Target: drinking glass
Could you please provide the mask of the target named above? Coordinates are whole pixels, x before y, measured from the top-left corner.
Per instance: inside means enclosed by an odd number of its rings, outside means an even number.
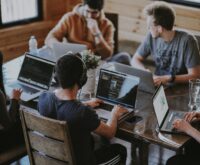
[[[188,103],[190,110],[191,111],[200,111],[200,79],[197,79],[193,80],[189,80],[189,105]]]

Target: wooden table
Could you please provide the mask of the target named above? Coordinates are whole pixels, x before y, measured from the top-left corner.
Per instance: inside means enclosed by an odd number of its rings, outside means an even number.
[[[133,153],[132,152],[133,157],[135,154],[134,152],[136,147],[140,148],[139,149],[140,164],[148,165],[148,148],[149,144],[156,144],[169,149],[177,152],[181,152],[184,145],[190,138],[190,137],[185,135],[167,134],[162,134],[162,135],[175,142],[176,142],[177,146],[167,143],[159,139],[157,129],[156,131],[157,126],[157,122],[156,117],[154,113],[152,101],[152,95],[140,92],[139,93],[137,97],[137,109],[138,109],[134,115],[139,116],[143,119],[139,121],[134,123],[128,123],[126,122],[121,124],[117,136],[132,143]],[[170,109],[184,111],[188,111],[188,85],[178,85],[180,86],[175,86],[171,88],[166,89],[167,98],[169,105]]]
[[[117,133],[117,137],[125,140],[131,142],[133,150],[133,160],[135,153],[135,148],[139,148],[140,164],[148,165],[148,147],[150,143],[156,144],[161,146],[175,151],[179,153],[184,146],[184,144],[191,138],[185,135],[162,134],[171,140],[175,141],[179,146],[175,146],[170,144],[163,141],[158,138],[158,133],[156,130],[157,125],[157,121],[154,113],[152,101],[152,95],[142,92],[138,92],[136,105],[137,109],[135,112],[135,116],[140,116],[142,120],[135,122],[129,123],[131,122],[125,122],[119,125],[119,128]],[[185,111],[189,110],[188,109],[188,85],[178,85],[173,87],[165,89],[170,109]],[[18,73],[23,60],[23,56],[18,58],[4,64],[5,83],[17,78]],[[36,104],[30,102],[28,103],[23,103],[26,105],[31,105],[32,108],[36,108]]]

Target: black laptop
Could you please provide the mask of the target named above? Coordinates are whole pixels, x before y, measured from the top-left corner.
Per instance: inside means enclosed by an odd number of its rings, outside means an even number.
[[[160,85],[156,91],[153,97],[153,105],[156,117],[158,122],[159,130],[159,131],[169,133],[181,133],[175,129],[173,129],[173,122],[177,119],[183,119],[186,112],[180,111],[178,111],[170,110],[168,104],[165,93],[163,85]]]
[[[139,84],[140,79],[138,77],[122,73],[120,73],[104,69],[100,69],[100,71],[98,83],[96,91],[96,98],[98,98],[104,101],[104,104],[101,104],[96,110],[96,111],[100,118],[106,119],[106,120],[110,118],[111,116],[111,110],[113,109],[114,105],[122,105],[122,106],[127,108],[129,112],[130,113],[124,114],[120,120],[121,121],[125,120],[130,114],[132,114],[136,104],[137,89]]]
[[[45,59],[43,59],[37,56],[34,56],[28,53],[26,53],[18,76],[16,80],[10,83],[6,84],[5,89],[6,87],[6,92],[10,95],[13,89],[17,88],[21,88],[23,91],[21,96],[21,100],[25,101],[29,101],[32,100],[37,97],[44,91],[48,90],[50,86],[50,85],[53,75],[55,63]]]
[[[105,65],[106,69],[127,74],[135,76],[140,78],[140,82],[138,88],[138,90],[152,94],[156,93],[155,92],[155,87],[154,85],[152,73],[150,72],[135,68],[132,66],[125,65],[120,63],[112,62],[109,63]]]

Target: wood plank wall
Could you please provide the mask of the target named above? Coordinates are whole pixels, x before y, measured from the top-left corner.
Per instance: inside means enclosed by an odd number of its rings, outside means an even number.
[[[28,51],[28,41],[31,35],[35,35],[38,41],[38,44],[40,48],[44,43],[44,39],[48,33],[64,13],[70,10],[74,4],[73,0],[42,0],[43,2],[43,20],[32,23],[29,23],[24,25],[20,25],[11,27],[3,28],[5,27],[0,27],[0,50],[3,52],[4,56],[4,61],[7,61],[16,57],[23,54],[24,52]],[[73,2],[72,5],[71,4],[70,6],[71,2]]]
[[[12,59],[22,54],[28,50],[28,41],[31,35],[35,35],[38,40],[39,46],[40,47],[44,44],[44,40],[46,36],[49,31],[56,23],[64,13],[71,10],[76,4],[81,2],[83,0],[43,0],[43,20],[37,22],[6,28],[0,27],[0,49],[4,55],[4,61]],[[145,5],[149,4],[152,0],[105,0],[105,12],[114,12],[119,14],[119,39],[132,41],[141,42],[147,32],[145,19],[142,13],[142,11]],[[177,15],[175,25],[179,28],[190,31],[195,34],[200,35],[200,9],[196,8],[188,7],[172,4],[176,11]]]
[[[105,9],[105,11],[110,12],[114,12],[119,14],[119,39],[124,39],[128,40],[141,42],[144,37],[145,33],[146,35],[147,29],[146,22],[144,17],[142,11],[145,5],[146,5],[152,2],[149,0],[122,0],[124,1],[118,0],[106,0]],[[181,29],[188,30],[197,35],[200,35],[200,9],[198,8],[187,7],[185,6],[172,4],[176,12],[176,18],[175,22],[176,28]]]

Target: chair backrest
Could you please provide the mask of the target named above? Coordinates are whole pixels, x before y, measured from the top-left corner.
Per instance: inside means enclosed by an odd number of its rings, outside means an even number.
[[[114,46],[114,54],[118,53],[118,14],[116,13],[105,13],[106,18],[108,18],[113,24],[115,28],[114,39],[114,43],[115,41]]]
[[[26,145],[27,151],[29,156],[30,164],[33,165],[41,165],[39,164],[46,165],[50,164],[53,165],[63,165],[65,164],[74,165],[75,163],[72,146],[71,139],[69,133],[68,127],[66,122],[52,119],[42,116],[35,110],[28,108],[24,108],[24,107],[20,109],[20,114]]]

